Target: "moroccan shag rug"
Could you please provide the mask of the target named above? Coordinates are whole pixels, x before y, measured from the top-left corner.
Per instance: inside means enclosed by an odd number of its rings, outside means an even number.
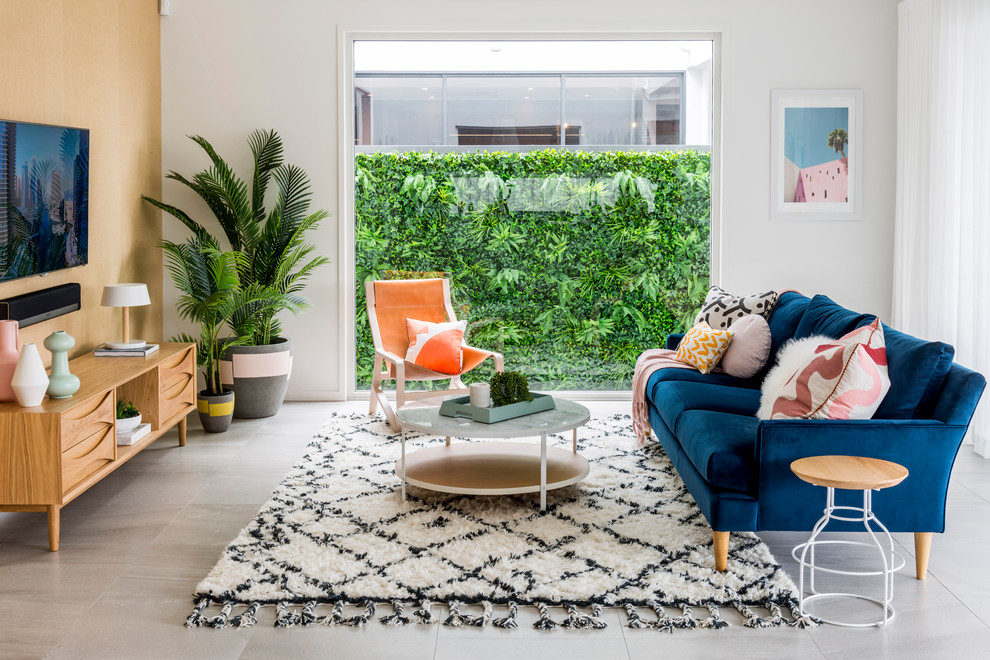
[[[188,626],[241,627],[256,624],[265,608],[271,608],[275,625],[362,625],[375,619],[376,606],[389,612],[377,620],[388,625],[431,624],[515,627],[519,607],[538,608],[537,628],[603,628],[602,607],[623,607],[630,627],[671,631],[676,628],[727,627],[718,608],[736,608],[750,627],[817,625],[817,621],[798,615],[795,586],[755,534],[732,534],[727,573],[714,571],[711,530],[658,443],[638,446],[628,415],[596,419],[578,430],[579,452],[591,462],[591,472],[581,484],[547,492],[547,511],[540,512],[538,493],[513,496],[475,496],[439,493],[408,486],[406,502],[402,502],[395,464],[400,452],[400,435],[391,432],[382,419],[359,415],[335,415],[317,434],[300,463],[290,471],[256,517],[227,547],[216,565],[197,588]],[[407,452],[444,441],[409,434]],[[570,434],[553,442],[570,447]]]

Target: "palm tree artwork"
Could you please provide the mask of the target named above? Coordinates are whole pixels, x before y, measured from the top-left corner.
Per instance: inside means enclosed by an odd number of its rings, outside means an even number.
[[[846,130],[842,128],[836,128],[829,133],[827,146],[839,154],[848,174],[848,160],[845,152],[845,148],[848,143],[848,134]]]

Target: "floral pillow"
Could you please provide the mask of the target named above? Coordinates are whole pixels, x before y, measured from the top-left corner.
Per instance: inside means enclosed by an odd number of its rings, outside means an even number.
[[[890,388],[883,330],[878,319],[871,324],[855,329],[837,340],[819,336],[810,337],[788,343],[780,350],[777,364],[768,374],[761,388],[761,405],[757,413],[759,419],[870,419],[879,407]]]

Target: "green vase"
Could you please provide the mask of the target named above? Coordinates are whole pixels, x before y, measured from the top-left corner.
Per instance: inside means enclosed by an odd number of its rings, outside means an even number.
[[[70,398],[80,387],[80,379],[69,372],[68,357],[68,352],[75,344],[74,338],[63,331],[55,331],[45,339],[44,345],[52,354],[52,365],[47,394],[51,399]]]

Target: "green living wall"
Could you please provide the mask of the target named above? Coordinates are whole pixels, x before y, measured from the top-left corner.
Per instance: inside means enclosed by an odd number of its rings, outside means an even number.
[[[368,153],[355,155],[356,321],[357,388],[369,389],[374,352],[366,312],[364,281],[442,271],[451,280],[453,303],[460,319],[468,320],[467,343],[503,352],[507,369],[523,371],[535,390],[628,390],[636,357],[645,349],[663,346],[667,334],[688,328],[708,289],[710,261],[710,155],[702,152],[578,152],[550,149],[520,153]],[[488,378],[491,362],[464,378],[466,382]]]

